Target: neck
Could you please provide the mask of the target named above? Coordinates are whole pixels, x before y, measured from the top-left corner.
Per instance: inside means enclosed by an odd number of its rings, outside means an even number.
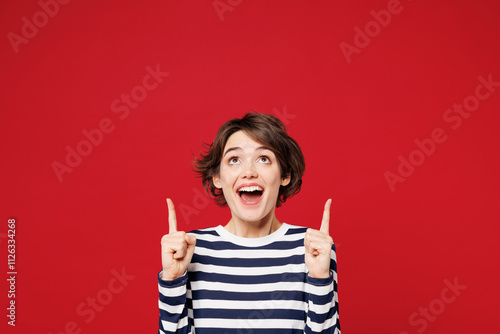
[[[257,238],[266,236],[274,232],[279,229],[282,225],[276,217],[273,209],[267,216],[260,220],[254,221],[246,221],[234,216],[231,219],[224,227],[226,230],[235,235],[240,237],[251,238]]]

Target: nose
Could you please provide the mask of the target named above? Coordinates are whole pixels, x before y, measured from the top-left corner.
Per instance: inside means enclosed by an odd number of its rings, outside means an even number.
[[[256,169],[253,163],[250,162],[250,163],[245,164],[244,168],[242,172],[242,177],[245,178],[253,178],[258,176],[258,174]]]

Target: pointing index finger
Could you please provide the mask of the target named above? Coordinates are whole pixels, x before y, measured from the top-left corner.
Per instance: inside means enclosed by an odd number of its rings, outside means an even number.
[[[325,233],[328,234],[329,234],[329,229],[330,215],[331,199],[328,199],[325,204],[324,209],[322,221],[320,229],[320,231]]]
[[[169,234],[175,232],[177,232],[177,225],[175,209],[174,205],[171,199],[167,197],[166,202],[167,200],[168,212],[169,230]]]

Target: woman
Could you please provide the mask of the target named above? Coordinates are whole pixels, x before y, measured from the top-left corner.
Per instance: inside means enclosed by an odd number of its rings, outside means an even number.
[[[230,206],[231,218],[227,224],[188,232],[178,231],[174,206],[171,200],[167,199],[169,215],[169,233],[162,237],[162,271],[158,273],[159,297],[159,333],[259,333],[340,333],[338,310],[336,260],[335,247],[329,233],[330,199],[326,201],[320,231],[280,222],[275,215],[275,210],[289,198],[300,191],[305,164],[300,147],[288,134],[282,122],[274,116],[254,112],[227,122],[220,128],[213,143],[206,148],[207,153],[194,161],[195,170],[200,176],[206,190],[220,206]]]

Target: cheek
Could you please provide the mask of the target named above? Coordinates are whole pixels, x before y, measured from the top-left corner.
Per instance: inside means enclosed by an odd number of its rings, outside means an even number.
[[[225,168],[221,168],[220,175],[220,179],[223,187],[231,187],[233,182],[234,182],[234,173],[231,173],[231,171]]]
[[[278,193],[281,183],[281,174],[279,170],[279,169],[274,171],[273,172],[268,174],[267,180],[267,184],[272,186],[273,192]]]

